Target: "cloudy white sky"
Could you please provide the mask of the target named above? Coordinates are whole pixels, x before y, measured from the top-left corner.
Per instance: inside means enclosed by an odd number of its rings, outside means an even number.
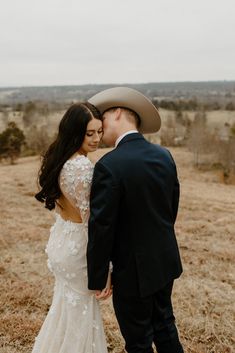
[[[223,80],[235,80],[235,0],[229,0],[82,0],[1,0],[0,17],[0,86],[81,84],[88,83],[126,83],[149,82]]]

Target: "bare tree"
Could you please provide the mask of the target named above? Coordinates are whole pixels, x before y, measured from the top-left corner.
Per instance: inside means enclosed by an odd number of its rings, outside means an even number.
[[[165,127],[162,127],[161,132],[161,144],[165,146],[174,146],[175,142],[176,132],[176,126],[175,119],[170,115],[168,115],[166,121]]]
[[[200,159],[201,155],[205,153],[209,153],[209,141],[212,137],[208,131],[207,128],[206,120],[206,116],[205,112],[199,112],[195,114],[194,120],[191,125],[189,133],[187,145],[188,145],[189,150],[193,152],[194,156],[194,164],[197,168],[198,167],[200,163]]]
[[[230,136],[228,140],[221,140],[217,139],[217,146],[216,150],[217,150],[216,156],[218,163],[222,166],[224,182],[229,182],[230,179],[234,177],[235,173],[235,136]]]
[[[29,151],[33,154],[42,154],[47,149],[49,145],[52,141],[53,137],[48,134],[47,127],[46,125],[40,127],[35,125],[32,125],[28,130],[26,136],[27,147]]]
[[[35,103],[30,101],[25,104],[23,108],[23,119],[24,127],[26,128],[31,125],[34,121],[34,118],[36,114],[37,110],[36,105]]]

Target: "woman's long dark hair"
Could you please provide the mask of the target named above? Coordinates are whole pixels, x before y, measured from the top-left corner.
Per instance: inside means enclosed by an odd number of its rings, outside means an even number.
[[[87,103],[74,104],[66,111],[59,125],[58,134],[55,141],[51,144],[43,157],[42,164],[39,173],[38,180],[41,190],[34,197],[39,201],[46,204],[44,206],[50,210],[54,209],[56,200],[60,197],[61,193],[58,180],[60,172],[65,162],[75,153],[79,150],[84,140],[88,123],[93,117],[97,119],[102,120],[101,115],[97,108],[90,103],[86,102]]]

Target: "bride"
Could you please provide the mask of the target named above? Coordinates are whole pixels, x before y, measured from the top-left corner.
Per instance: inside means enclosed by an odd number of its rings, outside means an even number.
[[[37,200],[44,203],[49,210],[55,209],[56,220],[50,231],[50,237],[45,250],[48,256],[48,266],[55,278],[54,294],[51,306],[35,342],[32,353],[107,353],[105,336],[98,303],[99,293],[88,289],[87,282],[87,268],[86,255],[89,209],[89,196],[93,170],[93,165],[87,157],[87,153],[96,150],[103,133],[101,116],[98,110],[89,103],[73,104],[65,114],[60,123],[57,137],[47,151],[43,159],[39,175],[39,182],[41,189],[35,196]],[[109,273],[106,286],[102,294],[106,298],[111,295],[111,282]]]

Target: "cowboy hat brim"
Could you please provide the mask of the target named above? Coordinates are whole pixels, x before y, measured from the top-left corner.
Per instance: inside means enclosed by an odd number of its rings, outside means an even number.
[[[95,95],[87,101],[97,107],[102,114],[107,110],[116,107],[120,107],[129,109],[135,112],[139,115],[141,122],[139,129],[140,133],[152,133],[156,132],[160,129],[161,123],[161,119],[159,113],[157,109],[148,98],[141,93],[131,88],[123,87],[117,87],[113,88],[107,89]]]

